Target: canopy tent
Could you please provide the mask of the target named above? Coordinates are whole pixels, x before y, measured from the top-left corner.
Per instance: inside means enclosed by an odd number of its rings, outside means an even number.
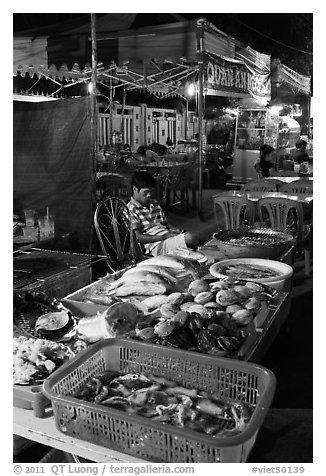
[[[63,85],[58,82],[58,90],[63,87],[68,87],[77,82],[92,82],[95,68],[96,83],[109,87],[111,105],[115,88],[123,87],[127,90],[147,90],[154,94],[163,96],[178,95],[185,98],[185,86],[188,81],[197,81],[199,140],[199,210],[201,206],[202,128],[203,108],[203,95],[208,94],[239,97],[258,97],[270,100],[270,57],[241,44],[204,19],[176,22],[168,24],[132,29],[128,28],[134,14],[127,14],[117,23],[117,14],[109,14],[101,17],[96,23],[96,66],[90,67],[92,56],[92,45],[90,41],[91,22],[63,32],[61,26],[57,33],[53,31],[47,38],[35,43],[38,37],[33,33],[33,38],[26,37],[26,48],[22,57],[22,37],[18,36],[14,46],[14,76],[27,74],[47,77],[53,81],[66,80],[68,84]],[[127,29],[121,29],[121,24],[127,25]],[[26,55],[30,45],[31,56]],[[95,88],[94,93],[99,93]]]
[[[138,29],[122,29],[132,23],[136,14],[108,14],[100,17],[96,22],[97,56],[99,62],[97,68],[97,80],[105,85],[112,79],[114,89],[122,85],[132,89],[146,89],[156,95],[177,94],[184,95],[180,83],[185,79],[194,78],[198,70],[198,30],[202,29],[201,49],[208,54],[212,54],[222,60],[238,60],[238,66],[246,65],[253,74],[262,74],[266,78],[270,71],[270,57],[238,43],[235,39],[227,35],[210,23],[202,20],[182,21],[156,26],[143,27]],[[40,41],[33,30],[31,37],[21,34],[14,38],[14,75],[34,75],[69,81],[89,81],[91,76],[91,45],[90,41],[91,27],[89,22],[81,26],[63,31],[61,25],[47,37],[43,36]],[[210,88],[210,93],[218,94],[219,88]]]
[[[271,63],[271,81],[272,91],[277,90],[278,95],[294,94],[301,93],[307,96],[311,95],[311,78],[300,74],[281,63],[280,59],[274,59]]]
[[[13,161],[13,186],[14,212],[19,213],[22,209],[31,208],[44,215],[47,207],[55,217],[55,226],[56,234],[77,233],[80,248],[84,251],[90,250],[94,191],[92,165],[89,159],[91,143],[90,136],[90,109],[89,98],[82,98],[53,101],[40,103],[14,102],[13,134],[14,138]]]

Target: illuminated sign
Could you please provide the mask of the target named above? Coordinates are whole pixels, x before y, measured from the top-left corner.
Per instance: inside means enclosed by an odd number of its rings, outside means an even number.
[[[207,55],[204,62],[204,87],[220,91],[228,91],[234,93],[246,93],[256,97],[270,97],[271,90],[269,74],[261,74],[250,71],[248,67],[243,63],[234,63],[218,57],[214,58],[210,55]]]

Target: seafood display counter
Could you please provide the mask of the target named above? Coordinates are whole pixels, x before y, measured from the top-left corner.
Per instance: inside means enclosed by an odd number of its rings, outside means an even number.
[[[98,344],[90,344],[99,340],[97,333],[122,331],[117,325],[125,326],[119,316],[109,310],[121,308],[124,315],[127,309],[130,313],[144,312],[147,302],[148,319],[146,325],[127,330],[126,336],[132,346],[144,345],[138,340],[147,340],[148,344],[159,354],[163,352],[173,353],[177,343],[183,344],[181,353],[195,359],[210,359],[218,361],[220,357],[230,357],[229,361],[238,362],[235,366],[256,365],[260,361],[278,333],[288,314],[290,305],[290,293],[282,290],[275,291],[252,286],[246,287],[244,283],[237,284],[237,301],[230,301],[230,297],[234,298],[234,288],[229,286],[220,288],[221,283],[213,279],[210,284],[203,283],[204,278],[209,282],[208,266],[201,269],[194,265],[188,266],[181,260],[175,262],[183,268],[177,270],[188,284],[183,293],[177,289],[179,282],[178,278],[170,288],[165,288],[169,275],[174,276],[172,270],[167,271],[168,259],[174,265],[173,259],[160,257],[160,263],[147,260],[146,269],[143,264],[126,274],[126,269],[107,281],[97,281],[62,299],[62,303],[77,320],[77,324],[73,326],[79,337],[85,332],[90,349]],[[95,440],[86,441],[60,432],[53,411],[48,403],[39,419],[32,409],[14,407],[14,434],[64,452],[96,462],[123,462],[144,463],[150,460],[140,458],[138,454],[128,454],[95,444]],[[130,289],[134,293],[144,294],[144,283],[140,280],[150,278],[146,285],[147,289],[155,294],[142,295],[143,301],[134,298],[128,303],[118,301],[130,294]],[[208,326],[205,320],[204,311],[212,314],[217,313],[220,320]],[[214,352],[209,356],[199,356],[209,353],[206,344],[211,343],[210,338],[214,341]],[[162,267],[160,277],[152,281],[155,268],[158,264]],[[158,307],[158,292],[163,293],[168,301]],[[169,325],[174,324],[173,331],[177,342],[171,341]],[[187,341],[192,331],[195,336],[201,334],[201,339]],[[255,440],[253,434],[246,450],[247,456]],[[157,309],[153,312],[149,304],[154,299]],[[229,321],[232,315],[232,326],[224,326],[224,321]],[[120,337],[116,335],[103,334],[101,338]],[[105,295],[100,294],[104,285],[107,286]],[[136,276],[142,284],[134,284]],[[157,323],[157,311],[162,311]],[[90,327],[95,334],[88,334]],[[86,321],[81,326],[84,314]],[[162,282],[163,270],[166,275]],[[171,350],[165,346],[173,345]],[[68,325],[71,319],[67,318]],[[242,296],[239,302],[240,292]]]

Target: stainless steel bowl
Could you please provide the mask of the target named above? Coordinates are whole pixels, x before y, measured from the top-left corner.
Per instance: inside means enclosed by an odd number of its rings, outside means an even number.
[[[293,237],[289,234],[277,231],[267,228],[244,228],[246,229],[230,230],[224,230],[213,234],[213,238],[216,240],[218,249],[230,258],[252,258],[275,259],[280,258],[282,255],[289,247],[293,241]],[[244,237],[265,239],[263,238],[272,238],[276,241],[271,246],[263,243],[245,244],[231,243],[230,240],[242,238]]]

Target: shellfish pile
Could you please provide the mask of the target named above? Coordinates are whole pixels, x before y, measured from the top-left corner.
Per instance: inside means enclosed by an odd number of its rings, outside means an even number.
[[[122,374],[112,371],[106,371],[89,379],[76,393],[73,397],[89,402],[124,411],[130,415],[137,415],[168,424],[206,434],[215,437],[224,437],[233,436],[242,432],[247,427],[255,407],[244,403],[230,403],[217,397],[211,393],[190,388],[180,387],[178,383],[165,378],[152,375],[136,374]]]
[[[196,279],[190,283],[186,292],[175,292],[167,296],[158,308],[154,309],[136,324],[135,330],[130,332],[125,336],[136,339],[148,341],[152,343],[169,346],[216,355],[231,357],[235,355],[248,335],[247,325],[251,323],[261,308],[263,301],[271,299],[272,295],[267,292],[267,288],[257,283],[228,280],[221,280],[210,283],[201,279]],[[149,300],[142,302],[149,304]]]

